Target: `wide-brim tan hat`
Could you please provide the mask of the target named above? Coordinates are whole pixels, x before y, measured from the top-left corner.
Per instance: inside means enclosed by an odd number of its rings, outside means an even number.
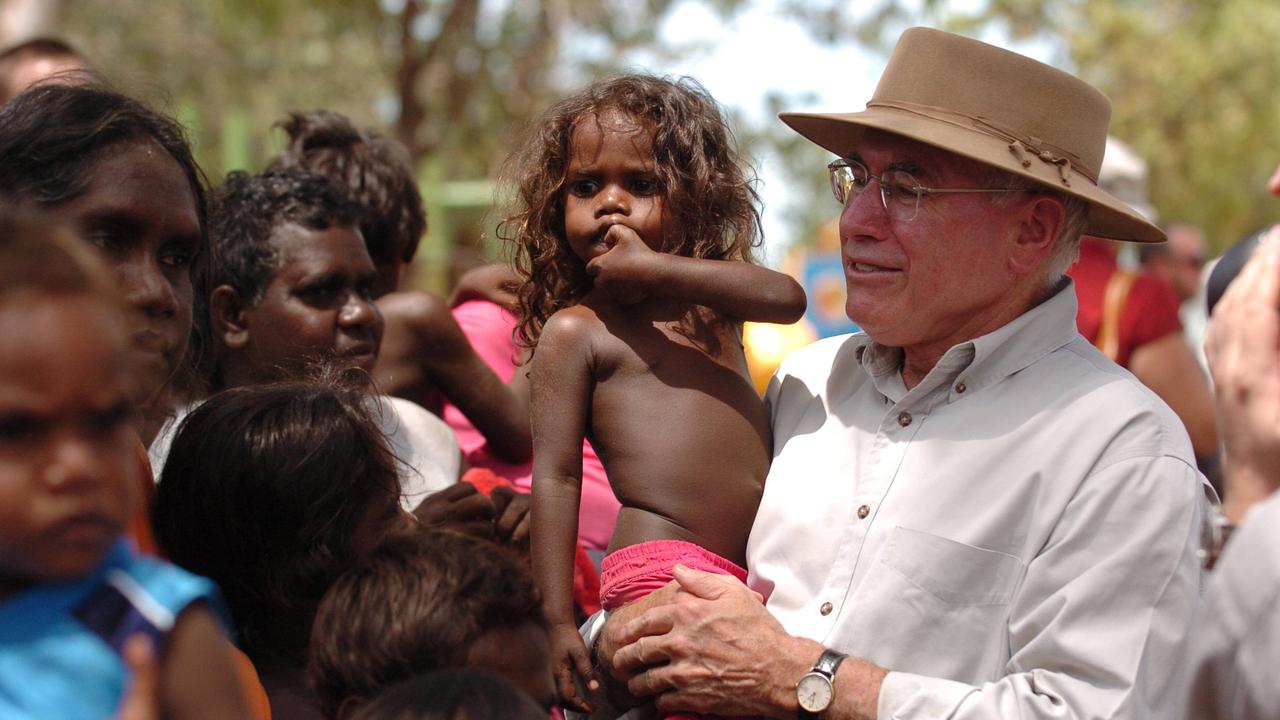
[[[1090,205],[1086,234],[1110,239],[1143,242],[1164,242],[1165,234],[1133,208],[1098,187],[1112,105],[1103,93],[1077,78],[1030,58],[972,39],[928,28],[913,28],[902,33],[866,111],[840,114],[782,113],[780,119],[804,137],[842,157],[852,155],[868,128],[915,140],[1039,182],[1055,190],[1083,199]]]

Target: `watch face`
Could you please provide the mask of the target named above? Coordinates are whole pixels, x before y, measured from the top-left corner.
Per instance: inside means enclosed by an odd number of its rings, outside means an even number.
[[[811,673],[804,676],[797,685],[797,697],[798,703],[803,710],[812,713],[820,712],[826,709],[831,702],[833,695],[833,686],[828,678],[818,673]]]

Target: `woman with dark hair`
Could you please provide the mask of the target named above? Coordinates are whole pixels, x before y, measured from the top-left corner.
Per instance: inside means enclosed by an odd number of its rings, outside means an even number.
[[[192,267],[206,242],[206,181],[193,157],[183,131],[175,121],[126,96],[100,86],[36,85],[0,108],[0,197],[20,208],[51,213],[76,235],[98,247],[130,305],[134,308],[130,338],[142,381],[137,398],[143,413],[142,440],[148,444],[170,413],[174,381],[185,364],[192,324]]]

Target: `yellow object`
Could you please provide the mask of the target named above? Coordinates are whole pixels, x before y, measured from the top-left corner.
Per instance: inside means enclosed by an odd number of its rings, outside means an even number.
[[[818,337],[807,321],[803,319],[791,325],[782,325],[763,323],[745,323],[743,333],[745,352],[753,384],[759,393],[763,394],[770,379],[782,361],[790,352],[811,343]]]

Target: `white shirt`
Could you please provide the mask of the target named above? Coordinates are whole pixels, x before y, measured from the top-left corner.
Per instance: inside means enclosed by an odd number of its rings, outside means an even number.
[[[1280,682],[1276,677],[1276,669],[1280,667],[1280,493],[1273,493],[1269,498],[1253,507],[1229,542],[1225,552],[1210,577],[1208,598],[1193,641],[1190,656],[1191,686],[1190,715],[1195,720],[1262,720],[1280,718]]]
[[[401,486],[401,504],[406,510],[413,511],[425,496],[457,482],[460,473],[461,453],[453,432],[441,419],[413,402],[395,397],[377,395],[370,398],[371,414],[386,437],[389,448],[396,459]],[[178,408],[174,416],[167,420],[147,450],[155,481],[159,482],[171,445],[185,417],[201,404],[197,402]]]
[[[824,339],[791,355],[772,381],[765,399],[772,412],[775,454],[748,546],[749,585],[768,596],[767,606],[788,631],[890,669],[881,689],[877,716],[883,720],[998,718],[1167,718],[1186,696],[1175,666],[1198,599],[1200,575],[1197,553],[1204,499],[1187,434],[1176,417],[1157,397],[1077,335],[1075,290],[1068,284],[1047,301],[993,333],[951,348],[918,386],[907,391],[900,375],[901,350],[877,345],[863,334]]]

